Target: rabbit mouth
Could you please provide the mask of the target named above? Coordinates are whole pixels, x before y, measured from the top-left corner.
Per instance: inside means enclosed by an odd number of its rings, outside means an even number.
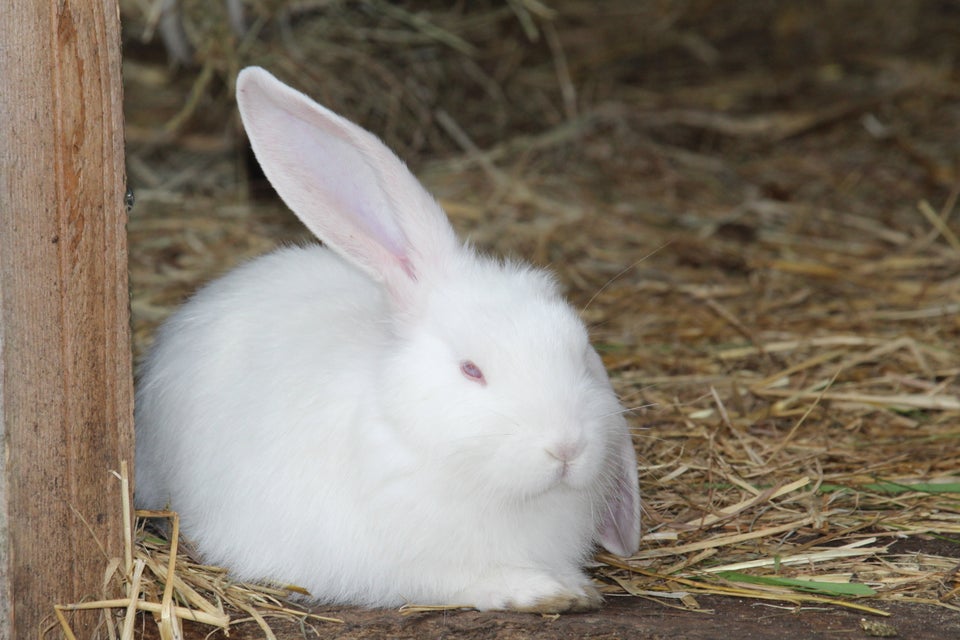
[[[562,460],[556,462],[552,472],[552,476],[547,489],[548,491],[556,489],[578,491],[589,485],[589,481],[585,476],[583,465],[575,460]]]

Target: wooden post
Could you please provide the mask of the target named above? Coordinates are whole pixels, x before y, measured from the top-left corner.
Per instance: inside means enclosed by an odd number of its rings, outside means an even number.
[[[132,381],[130,360],[119,20],[117,0],[0,0],[0,313],[0,606],[0,639],[36,638],[40,625],[54,621],[52,605],[101,597],[106,557],[122,556],[122,520],[119,482],[110,475],[124,458],[132,463]],[[96,614],[73,618],[78,637],[92,638]]]

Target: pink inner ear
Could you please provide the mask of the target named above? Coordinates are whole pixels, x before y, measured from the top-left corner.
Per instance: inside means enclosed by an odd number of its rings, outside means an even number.
[[[244,125],[257,158],[278,194],[303,222],[326,245],[385,286],[394,307],[408,311],[420,300],[421,284],[431,272],[460,250],[459,243],[442,210],[403,164],[380,140],[370,133],[316,103],[303,94],[287,86],[262,69],[253,67],[242,70],[237,81],[237,99]]]
[[[599,534],[599,540],[605,549],[618,556],[629,557],[638,550],[640,538],[640,505],[636,458],[629,432],[625,431],[616,456],[616,467],[613,477],[613,487],[603,507],[603,512]]]

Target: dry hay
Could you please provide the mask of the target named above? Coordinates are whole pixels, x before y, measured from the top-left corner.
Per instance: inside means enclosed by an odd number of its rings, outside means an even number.
[[[290,588],[273,588],[268,585],[247,585],[231,581],[223,569],[198,564],[179,554],[179,518],[174,511],[136,511],[138,526],[135,535],[132,527],[129,481],[126,463],[122,463],[117,478],[121,483],[123,521],[129,524],[124,531],[124,558],[110,558],[104,577],[104,592],[116,585],[124,597],[55,606],[54,611],[61,630],[68,640],[77,640],[67,616],[71,611],[102,610],[101,625],[110,639],[133,640],[137,630],[140,611],[154,614],[161,640],[175,640],[183,637],[182,620],[228,631],[231,626],[248,621],[256,622],[269,640],[275,638],[267,619],[275,616],[298,620],[304,628],[320,623],[342,623],[339,619],[317,615],[285,602],[293,592]],[[167,541],[147,533],[143,525],[158,518],[169,522]],[[55,626],[51,625],[42,635],[46,636]]]
[[[188,84],[178,84],[169,102],[157,101],[157,91],[150,93],[151,111],[165,110],[163,127],[142,128],[136,120],[127,128],[140,139],[156,141],[180,132],[188,124],[206,123],[208,131],[222,131],[224,122],[232,122],[232,86],[238,70],[248,64],[260,64],[333,109],[374,130],[407,159],[415,159],[423,152],[453,151],[453,143],[436,124],[438,114],[467,119],[483,145],[506,136],[507,132],[561,122],[574,109],[565,57],[557,44],[553,21],[554,11],[538,0],[490,0],[453,5],[442,2],[400,3],[377,0],[358,2],[243,2],[243,26],[231,28],[226,9],[241,3],[228,0],[224,2],[180,2],[173,23],[182,35],[166,39],[189,44],[172,46],[183,64],[200,68]],[[169,33],[171,21],[163,22],[162,0],[124,2],[128,38],[135,43]],[[150,84],[161,93],[171,78],[170,70],[152,65],[145,70],[139,61],[128,61],[129,79]],[[552,70],[546,78],[531,61],[552,58]],[[538,73],[526,73],[527,67],[536,67]],[[586,4],[577,9],[581,14],[589,10]],[[188,100],[181,99],[186,88]]]
[[[630,407],[641,464],[645,535],[640,552],[628,561],[601,555],[594,573],[610,597],[629,594],[697,612],[699,594],[726,594],[803,606],[828,602],[881,613],[883,600],[919,602],[960,610],[958,560],[947,551],[960,540],[960,251],[956,223],[960,161],[947,145],[959,132],[934,128],[959,92],[957,81],[935,64],[859,53],[857,73],[829,66],[780,75],[776,91],[757,70],[720,74],[710,43],[745,19],[740,11],[699,30],[689,28],[702,3],[675,3],[636,20],[643,44],[616,37],[609,15],[582,25],[586,3],[495,2],[400,16],[374,3],[332,3],[329,25],[301,23],[295,42],[317,44],[307,56],[291,54],[274,22],[260,18],[255,38],[209,42],[232,50],[198,54],[199,72],[172,82],[166,66],[127,58],[133,105],[147,92],[156,105],[132,113],[129,158],[139,201],[129,220],[136,349],[141,352],[153,328],[194,286],[246,258],[304,233],[276,203],[249,201],[225,98],[233,72],[248,61],[270,67],[307,92],[383,133],[401,155],[417,159],[418,172],[441,199],[458,229],[482,247],[526,256],[556,269],[589,323],[617,389]],[[622,81],[622,61],[674,47],[698,61],[682,69],[659,69],[664,87],[657,95]],[[215,595],[224,585],[222,573],[184,562],[175,573],[205,581],[196,591]],[[397,86],[392,64],[407,68],[413,53],[433,62]],[[782,9],[776,16],[781,33],[810,18],[798,9]],[[517,66],[499,78],[489,68],[499,55]],[[164,548],[143,541],[141,552],[164,563]],[[336,33],[326,54],[318,29]],[[320,73],[349,60],[351,73]],[[686,72],[704,76],[697,84],[676,81]],[[499,34],[503,49],[490,50],[490,34]],[[814,95],[798,104],[787,98],[807,91]],[[617,71],[582,79],[605,65]],[[251,3],[251,16],[267,4]]]

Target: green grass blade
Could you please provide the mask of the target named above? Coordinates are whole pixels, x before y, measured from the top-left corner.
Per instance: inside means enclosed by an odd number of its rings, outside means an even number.
[[[800,591],[837,596],[854,596],[859,597],[876,595],[876,591],[866,585],[855,583],[840,583],[786,578],[771,576],[754,576],[737,572],[723,572],[716,575],[734,582],[739,582],[784,587]]]

